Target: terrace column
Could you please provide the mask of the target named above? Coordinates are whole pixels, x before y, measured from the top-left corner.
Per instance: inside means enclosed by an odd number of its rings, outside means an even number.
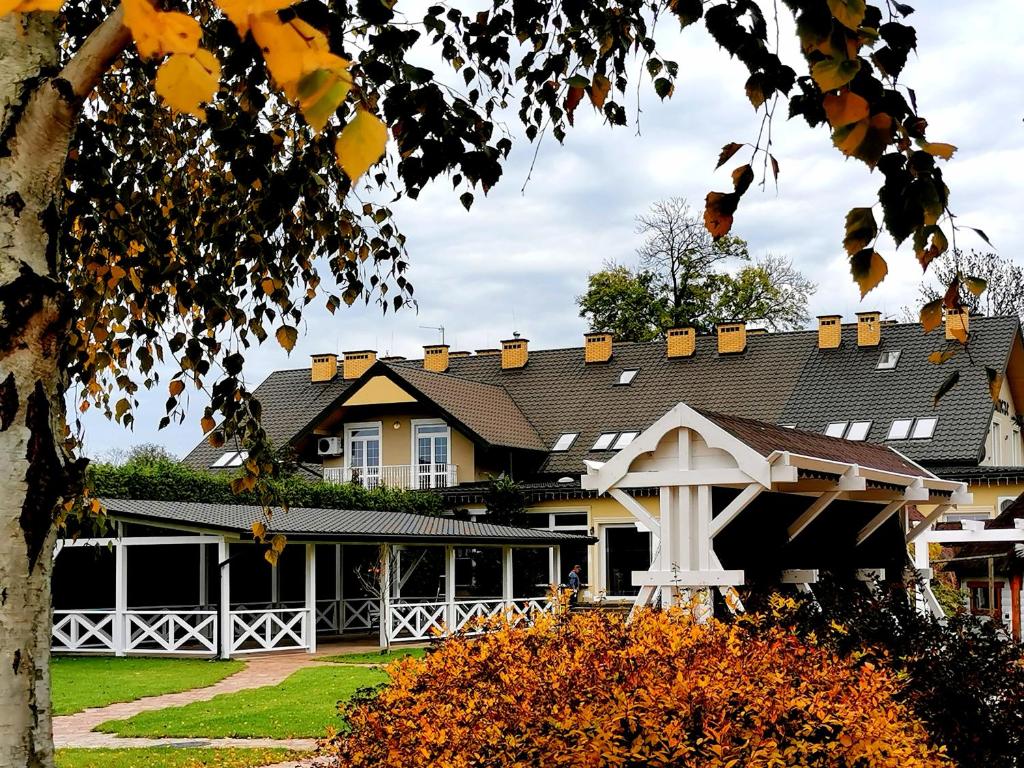
[[[388,650],[390,645],[391,595],[391,544],[380,544],[380,567],[379,597],[380,601],[379,610],[379,645],[381,650]]]
[[[113,635],[115,655],[120,657],[126,655],[126,648],[128,644],[127,631],[127,620],[126,616],[127,608],[127,548],[123,541],[123,529],[118,523],[118,538],[114,546],[115,554],[115,611],[113,629]]]
[[[205,608],[209,599],[207,577],[207,552],[205,544],[199,544],[199,608]]]
[[[502,597],[506,610],[511,606],[514,597],[513,590],[513,574],[512,547],[507,545],[502,547]]]
[[[305,546],[305,607],[307,614],[307,652],[311,654],[316,653],[317,641],[317,612],[316,589],[316,545],[308,542]]]
[[[219,633],[219,654],[222,659],[230,659],[233,633],[231,624],[230,601],[230,576],[229,545],[225,539],[221,538],[218,543],[219,589],[220,593],[219,604],[218,629]]]
[[[455,547],[448,544],[445,548],[445,601],[446,605],[445,614],[446,631],[449,635],[456,631],[457,620],[455,600],[455,572],[456,568]]]
[[[336,630],[339,634],[343,633],[345,625],[344,616],[343,577],[343,547],[339,544],[335,544],[335,602]]]
[[[1010,575],[1010,579],[1009,583],[1010,589],[1011,627],[1013,640],[1016,642],[1022,642],[1021,607],[1022,577],[1022,573],[1018,570]]]

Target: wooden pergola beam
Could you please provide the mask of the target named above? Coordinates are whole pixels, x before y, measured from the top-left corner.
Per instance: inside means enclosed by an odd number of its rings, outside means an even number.
[[[750,484],[715,517],[711,520],[709,533],[712,540],[732,522],[766,489],[758,484]]]
[[[838,490],[822,493],[787,529],[788,541],[791,542],[813,522],[842,492]]]
[[[901,510],[906,503],[905,499],[891,502],[887,505],[866,524],[857,534],[856,545],[859,546],[893,516]]]

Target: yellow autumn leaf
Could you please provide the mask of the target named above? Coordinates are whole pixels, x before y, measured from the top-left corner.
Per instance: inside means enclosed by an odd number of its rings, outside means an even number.
[[[920,141],[919,145],[922,150],[934,156],[947,160],[951,159],[958,147],[947,143]]]
[[[49,12],[58,12],[63,5],[63,0],[0,0],[0,17],[12,13],[27,13],[36,11]]]
[[[251,26],[253,37],[260,47],[269,70],[276,84],[286,90],[296,87],[302,77],[318,69],[327,68],[323,54],[330,54],[326,35],[300,19],[293,19],[286,23],[280,21],[276,14],[266,14],[253,20]],[[289,93],[290,98],[295,98],[294,93]]]
[[[883,281],[888,271],[886,262],[877,252],[870,248],[864,248],[850,258],[851,273],[859,287],[862,299],[873,289]]]
[[[193,54],[198,50],[202,32],[199,23],[190,16],[184,13],[159,11],[147,0],[123,0],[124,16],[125,25],[130,29],[140,55],[145,58],[156,57],[174,53]]]
[[[298,332],[295,327],[288,325],[283,325],[277,329],[275,335],[278,342],[288,353],[293,349],[297,340]]]
[[[833,128],[838,128],[861,121],[869,116],[869,106],[867,101],[859,95],[846,90],[838,94],[827,94],[823,100],[823,106],[827,119]]]
[[[334,68],[320,68],[306,75],[298,82],[293,99],[297,97],[299,107],[308,122],[319,133],[346,98],[352,86],[352,78],[348,71],[348,62],[332,54],[325,54],[321,60],[328,63],[333,63]]]
[[[220,77],[220,65],[214,54],[201,48],[192,55],[175,54],[170,57],[160,66],[155,79],[155,90],[171,108],[205,119],[205,113],[201,106],[205,102],[211,102],[218,89]]]
[[[387,128],[382,121],[362,108],[358,108],[355,115],[345,127],[336,143],[336,153],[339,164],[354,184],[372,165],[379,161],[385,152],[387,139]]]
[[[235,24],[240,36],[244,38],[255,20],[265,14],[273,14],[278,10],[288,7],[293,4],[294,0],[217,0],[217,5],[229,19]]]
[[[593,78],[589,95],[593,105],[598,109],[602,108],[611,89],[611,84],[608,78],[602,74],[595,74]]]
[[[832,57],[815,63],[812,67],[811,73],[813,78],[823,92],[835,90],[846,85],[856,76],[860,69],[860,62],[856,59],[851,59]]]
[[[866,10],[866,4],[865,0],[828,0],[829,9],[834,17],[843,25],[848,28],[853,30],[857,30],[864,18]]]

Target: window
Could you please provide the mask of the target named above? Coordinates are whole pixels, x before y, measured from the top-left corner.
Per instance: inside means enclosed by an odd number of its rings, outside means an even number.
[[[916,420],[911,436],[914,439],[926,439],[932,437],[937,423],[937,418],[933,417],[927,418],[920,418]]]
[[[631,444],[634,439],[638,436],[638,432],[633,431],[631,432],[622,432],[612,447],[615,450],[620,450]]]
[[[990,428],[991,442],[991,457],[993,464],[1000,465],[1002,462],[1002,445],[1001,426],[999,422],[993,421]]]
[[[555,442],[551,450],[554,452],[563,452],[568,450],[573,444],[578,436],[578,433],[562,433]]]
[[[889,351],[883,351],[880,356],[878,363],[876,367],[881,370],[887,370],[896,368],[901,352],[900,350],[893,350]]]
[[[851,423],[846,433],[846,439],[853,441],[862,441],[867,438],[872,422],[868,421],[859,421]]]
[[[248,458],[248,451],[229,451],[220,456],[211,466],[217,468],[228,467],[237,467],[242,465]]]
[[[832,422],[826,427],[825,432],[826,436],[841,438],[845,432],[848,422],[842,421],[844,422]]]
[[[602,433],[597,439],[592,448],[592,450],[608,450],[617,436],[618,433]]]
[[[891,440],[898,440],[905,439],[909,436],[913,420],[911,419],[897,419],[892,422],[886,439]]]
[[[617,384],[620,385],[630,385],[639,372],[638,369],[626,369],[621,372]]]

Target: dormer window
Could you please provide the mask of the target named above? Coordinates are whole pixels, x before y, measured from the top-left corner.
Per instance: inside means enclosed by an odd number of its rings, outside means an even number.
[[[631,384],[639,372],[638,369],[626,369],[621,372],[618,379],[617,384],[623,386]]]
[[[901,350],[889,350],[881,352],[876,368],[880,370],[890,370],[896,368],[901,354]]]
[[[552,448],[552,452],[563,452],[568,450],[573,444],[578,436],[578,433],[562,433],[555,442]]]

